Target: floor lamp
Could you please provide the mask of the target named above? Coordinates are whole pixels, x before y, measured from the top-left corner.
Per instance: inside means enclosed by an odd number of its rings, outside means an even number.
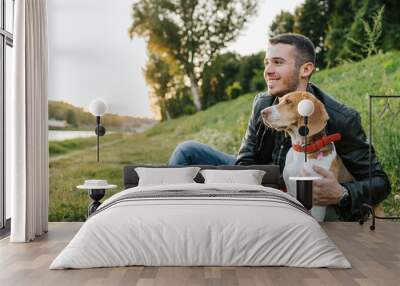
[[[100,99],[96,99],[92,101],[91,102],[89,106],[89,110],[95,117],[96,115],[96,124],[95,133],[97,136],[97,162],[99,162],[99,137],[105,135],[106,131],[106,129],[101,125],[100,121],[100,117],[103,116],[107,109],[107,105]]]
[[[369,200],[369,204],[366,203],[362,204],[361,214],[361,218],[359,222],[362,225],[366,221],[366,217],[370,212],[372,215],[372,223],[370,226],[370,230],[375,230],[375,219],[400,219],[400,217],[383,217],[375,215],[374,208],[372,204],[372,105],[373,99],[380,98],[380,99],[384,98],[388,100],[391,99],[400,99],[400,96],[396,95],[391,96],[387,96],[369,95]],[[367,211],[364,213],[363,207]]]

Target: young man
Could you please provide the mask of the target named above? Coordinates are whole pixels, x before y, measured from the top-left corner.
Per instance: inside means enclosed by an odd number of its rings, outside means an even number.
[[[290,137],[285,137],[283,132],[278,132],[268,128],[263,124],[260,112],[265,108],[278,102],[278,98],[290,92],[297,91],[307,91],[315,95],[325,106],[330,118],[326,126],[328,134],[340,132],[343,138],[335,143],[336,150],[346,167],[356,180],[350,183],[340,184],[331,172],[315,165],[314,169],[323,179],[313,182],[313,189],[314,204],[332,206],[340,220],[357,220],[360,216],[360,209],[362,204],[369,201],[369,147],[365,133],[361,125],[359,114],[354,110],[336,101],[313,84],[309,80],[315,68],[315,47],[307,37],[296,34],[283,34],[270,39],[266,51],[264,76],[269,92],[258,94],[254,99],[252,112],[247,129],[237,156],[228,155],[196,141],[188,141],[178,145],[169,161],[169,165],[193,165],[197,164],[228,165],[277,164],[283,172],[287,152],[291,146]],[[386,198],[390,191],[390,184],[387,176],[373,152],[372,156],[372,204],[377,205]]]

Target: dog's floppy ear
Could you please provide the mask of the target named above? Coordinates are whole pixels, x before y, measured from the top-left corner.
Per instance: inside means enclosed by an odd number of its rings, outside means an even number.
[[[323,104],[323,103],[313,96],[312,100],[314,104],[314,111],[312,115],[308,118],[308,126],[309,132],[308,136],[310,136],[316,134],[325,128],[326,124],[329,119],[329,116]]]

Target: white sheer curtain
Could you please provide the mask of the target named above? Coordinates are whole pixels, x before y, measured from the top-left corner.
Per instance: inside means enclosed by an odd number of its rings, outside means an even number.
[[[10,100],[10,108],[6,116],[8,141],[6,163],[10,169],[8,178],[11,191],[11,231],[10,242],[28,242],[47,231],[48,227],[48,135],[47,131],[48,125],[48,92],[47,88],[48,76],[47,13],[47,0],[15,0],[14,49],[13,91]]]

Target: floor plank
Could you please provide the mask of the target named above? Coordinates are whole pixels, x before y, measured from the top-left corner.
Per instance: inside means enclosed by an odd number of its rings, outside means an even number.
[[[48,267],[57,254],[62,250],[80,228],[83,223],[50,223],[48,233],[31,243],[10,243],[8,238],[0,239],[0,285],[4,286],[29,285],[64,285],[68,286],[79,285],[125,285],[148,286],[178,286],[182,285],[207,286],[225,285],[230,286],[300,285],[386,285],[400,285],[397,277],[400,272],[400,223],[378,221],[376,231],[370,231],[367,224],[361,226],[356,223],[323,223],[323,227],[330,237],[343,252],[352,264],[353,269],[316,269],[281,267],[145,267],[141,266],[76,270],[49,270]]]

